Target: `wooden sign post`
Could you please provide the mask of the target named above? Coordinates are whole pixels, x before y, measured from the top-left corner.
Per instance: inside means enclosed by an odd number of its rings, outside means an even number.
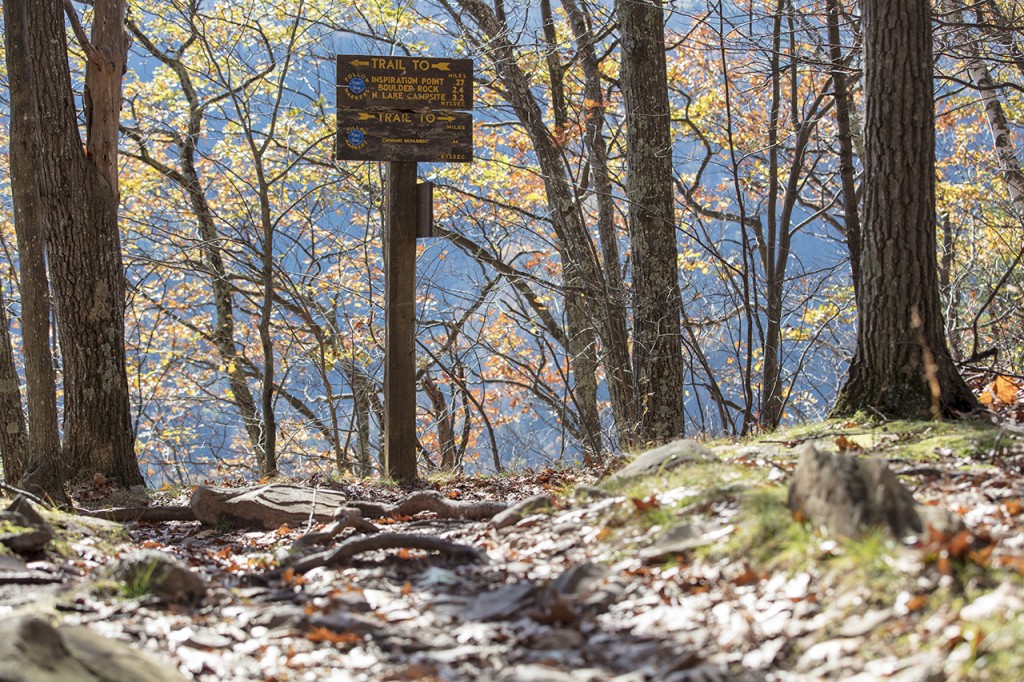
[[[416,445],[415,269],[417,231],[429,235],[432,205],[420,206],[431,196],[429,187],[417,189],[417,161],[472,162],[472,115],[458,111],[472,108],[473,65],[471,60],[350,55],[337,56],[338,110],[337,160],[388,160],[385,193],[384,273],[385,279],[385,335],[383,475],[407,484],[417,478]]]
[[[416,195],[417,163],[392,160],[387,167],[386,205],[384,242],[385,310],[384,429],[383,461],[385,474],[403,483],[417,478],[416,449],[415,273],[417,208]]]

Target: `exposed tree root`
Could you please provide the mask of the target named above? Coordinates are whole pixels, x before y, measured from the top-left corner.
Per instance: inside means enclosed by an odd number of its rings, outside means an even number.
[[[447,518],[478,521],[491,519],[494,515],[504,510],[508,505],[500,502],[486,501],[458,501],[449,499],[436,491],[421,491],[410,494],[405,500],[393,505],[384,505],[370,502],[350,501],[347,505],[359,509],[365,518],[393,518],[409,516],[425,511],[436,513],[440,516]]]
[[[336,536],[343,530],[350,527],[367,534],[373,534],[379,532],[379,528],[371,522],[364,519],[361,512],[358,508],[349,506],[338,507],[334,514],[334,521],[326,526],[320,531],[306,533],[293,544],[292,549],[295,550],[314,545],[322,544]]]
[[[486,556],[476,548],[430,536],[396,533],[385,533],[349,539],[330,550],[314,554],[295,561],[286,566],[266,573],[263,577],[268,580],[282,575],[285,570],[291,569],[298,573],[304,573],[314,568],[344,565],[354,556],[363,552],[391,549],[416,549],[440,552],[453,558],[471,561],[483,561]]]

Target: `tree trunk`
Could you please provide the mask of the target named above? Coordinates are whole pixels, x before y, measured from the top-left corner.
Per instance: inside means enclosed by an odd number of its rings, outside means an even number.
[[[863,7],[865,50],[865,202],[861,267],[861,294],[856,351],[850,366],[848,379],[838,398],[832,414],[845,415],[864,409],[898,417],[933,417],[974,408],[978,404],[955,368],[946,344],[938,294],[934,162],[934,124],[930,4],[916,0],[864,0]]]
[[[88,135],[88,155],[84,152],[77,128],[66,50],[64,20],[58,2],[30,3],[30,53],[35,58],[40,132],[39,178],[41,199],[49,228],[47,238],[64,372],[64,458],[72,480],[82,480],[98,473],[124,486],[144,483],[135,455],[125,360],[124,327],[125,284],[118,227],[118,194],[116,182],[117,126],[121,102],[120,85],[126,62],[127,40],[123,30],[124,4],[116,0],[97,1],[94,10],[93,45],[86,40],[82,46],[88,57],[86,116]],[[85,34],[76,31],[81,43]]]
[[[41,128],[37,94],[39,76],[35,72],[29,37],[32,26],[27,2],[4,0],[5,38],[10,92],[11,122],[10,165],[12,197],[19,261],[22,337],[28,413],[28,443],[19,470],[6,469],[7,479],[59,502],[67,502],[61,458],[56,399],[56,384],[50,340],[50,303],[45,251],[46,227],[37,174]]]
[[[621,84],[626,113],[626,188],[631,245],[634,315],[633,369],[640,403],[640,438],[642,442],[661,443],[684,434],[683,371],[680,318],[682,307],[677,265],[678,253],[674,207],[671,123],[668,97],[664,37],[664,18],[661,0],[616,0],[621,34]]]
[[[613,187],[608,166],[608,152],[603,130],[605,110],[601,79],[600,66],[594,46],[596,42],[588,15],[572,0],[563,0],[563,5],[570,20],[584,76],[584,98],[592,102],[586,112],[585,137],[597,205],[598,229],[605,283],[608,291],[607,322],[607,339],[603,345],[606,377],[617,437],[621,448],[632,448],[637,444],[639,423],[626,320],[627,316],[627,290],[622,278],[616,226]]]
[[[261,393],[262,431],[261,437],[262,457],[259,461],[259,472],[262,477],[278,475],[277,428],[274,400],[275,366],[276,362],[271,327],[274,302],[274,259],[273,250],[275,228],[270,213],[269,187],[263,174],[261,159],[257,159],[256,168],[259,188],[262,235],[261,285],[263,296],[260,308],[260,317],[258,327],[262,353],[263,365]]]
[[[19,481],[25,470],[27,447],[27,437],[24,412],[22,408],[18,377],[9,328],[6,297],[0,289],[0,458],[2,462],[5,481],[13,484]]]
[[[453,412],[444,394],[429,372],[424,372],[421,381],[424,390],[431,404],[430,414],[434,419],[440,455],[440,468],[445,471],[455,471],[459,468],[458,450],[455,439]]]
[[[378,414],[378,422],[383,423],[380,409],[375,409],[373,398],[377,392],[370,378],[352,361],[348,374],[353,396],[353,421],[357,438],[355,459],[356,463],[355,474],[360,477],[367,478],[373,475],[374,465],[371,444],[371,414]]]
[[[979,49],[978,40],[965,29],[961,27],[958,31],[967,59],[967,70],[975,87],[993,138],[993,149],[998,160],[1000,173],[1006,182],[1013,210],[1018,217],[1024,217],[1024,178],[1014,143],[1013,135],[997,90]],[[959,25],[964,27],[968,24],[964,14],[964,0],[951,0],[947,3]],[[986,20],[984,14],[976,5],[975,10],[978,24],[983,24]],[[1013,40],[1007,40],[1012,53]]]
[[[842,187],[843,205],[845,220],[845,234],[850,260],[852,281],[855,300],[860,287],[859,267],[861,244],[861,232],[859,204],[856,189],[852,130],[850,113],[851,103],[847,80],[847,70],[841,48],[839,24],[840,16],[839,0],[827,0],[829,49],[830,55],[830,74],[833,80],[837,137],[839,148],[839,171]]]

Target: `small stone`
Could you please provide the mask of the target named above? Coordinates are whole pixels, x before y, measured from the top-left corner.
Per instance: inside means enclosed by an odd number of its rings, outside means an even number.
[[[932,529],[941,535],[948,537],[952,537],[966,528],[962,517],[946,508],[935,505],[918,505],[916,509],[921,521],[924,530]]]
[[[639,552],[639,558],[647,564],[659,563],[670,559],[676,555],[685,553],[701,547],[715,544],[732,533],[735,528],[731,525],[700,524],[696,525],[688,522],[681,522],[671,528],[653,544]]]
[[[585,562],[571,567],[554,579],[550,586],[559,596],[569,601],[574,607],[595,613],[603,613],[619,600],[625,590],[626,584],[622,579],[614,576],[611,570],[602,565],[591,562]]]
[[[525,499],[498,513],[491,519],[490,524],[494,528],[499,529],[514,525],[527,516],[553,507],[553,502],[550,496],[545,494],[539,494]]]
[[[579,485],[573,490],[572,497],[574,501],[595,501],[614,497],[615,495],[599,487],[587,485]]]
[[[193,648],[210,650],[221,649],[225,649],[235,644],[233,639],[204,628],[193,632],[184,642],[185,645]]]
[[[8,524],[11,530],[4,532],[0,532],[0,544],[4,545],[17,554],[26,555],[35,554],[42,551],[54,536],[54,532],[52,528],[39,513],[25,496],[18,494],[6,510],[0,512],[0,524]]]
[[[493,591],[485,592],[478,595],[462,615],[462,619],[481,621],[498,620],[510,617],[533,603],[535,595],[538,589],[532,582],[523,580]]]
[[[610,571],[607,567],[591,562],[585,562],[573,566],[566,570],[551,582],[551,587],[562,596],[577,598],[593,590],[610,575]]]
[[[118,561],[112,569],[113,577],[132,589],[138,588],[148,594],[152,594],[169,603],[193,605],[198,605],[204,598],[207,588],[205,581],[193,572],[184,564],[169,554],[156,550],[141,550],[130,554]]]
[[[559,649],[574,650],[582,646],[584,642],[584,636],[577,630],[569,628],[553,628],[538,635],[532,645],[532,648],[538,650],[555,650]]]
[[[261,608],[260,612],[253,617],[249,623],[250,627],[260,627],[270,630],[299,628],[304,626],[308,618],[302,607],[292,604],[273,604]]]

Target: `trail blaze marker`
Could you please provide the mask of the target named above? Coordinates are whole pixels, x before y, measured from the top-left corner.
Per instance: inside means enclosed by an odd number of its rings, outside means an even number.
[[[385,296],[385,344],[383,474],[405,483],[417,479],[416,447],[415,264],[417,234],[429,235],[432,218],[432,185],[416,186],[417,161],[472,162],[472,114],[460,112],[473,107],[473,60],[459,59],[338,55],[337,60],[337,160],[387,160],[386,191],[384,248]]]

